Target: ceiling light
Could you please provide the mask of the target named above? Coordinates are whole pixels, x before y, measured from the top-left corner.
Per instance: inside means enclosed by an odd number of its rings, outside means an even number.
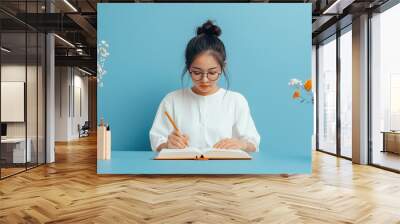
[[[344,9],[354,2],[356,0],[337,0],[325,10],[324,11],[322,14],[342,14]]]
[[[69,2],[67,1],[69,0],[64,0],[65,4],[67,4],[73,11],[78,12],[78,10]]]
[[[4,47],[1,47],[1,51],[3,51],[7,53],[10,53],[12,51]]]
[[[78,71],[79,70],[84,73],[89,75],[92,76],[92,74],[87,71],[82,69],[78,67]]]
[[[74,48],[75,48],[75,45],[74,45],[70,42],[60,36],[56,34],[54,34],[56,37],[68,45]]]

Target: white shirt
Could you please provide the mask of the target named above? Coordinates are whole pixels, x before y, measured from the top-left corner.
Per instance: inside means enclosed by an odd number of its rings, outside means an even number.
[[[176,125],[182,134],[188,135],[189,139],[189,147],[206,148],[210,148],[219,141],[225,138],[234,138],[247,140],[256,146],[256,151],[259,150],[260,137],[257,131],[251,115],[247,100],[240,93],[219,88],[218,92],[206,96],[198,95],[189,88],[174,91],[166,95],[160,104],[150,131],[150,141],[152,150],[155,151],[160,144],[167,142],[168,136],[173,132],[173,127],[164,113],[166,111],[170,114]]]

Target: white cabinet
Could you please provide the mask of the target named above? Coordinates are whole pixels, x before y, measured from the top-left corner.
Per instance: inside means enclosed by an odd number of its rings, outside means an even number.
[[[12,163],[20,163],[31,162],[32,152],[31,154],[32,142],[30,138],[27,139],[27,150],[25,150],[25,139],[23,138],[8,138],[10,139],[5,139],[1,140],[1,144],[3,145],[7,145],[8,147],[12,147]]]

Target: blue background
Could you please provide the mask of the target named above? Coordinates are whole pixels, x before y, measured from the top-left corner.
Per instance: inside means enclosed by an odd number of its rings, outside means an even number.
[[[105,40],[110,44],[110,55],[105,64],[106,74],[103,79],[104,87],[98,87],[98,118],[103,117],[110,124],[112,132],[112,150],[150,150],[149,131],[161,99],[168,93],[182,87],[180,76],[184,67],[184,50],[188,41],[195,35],[196,28],[210,18],[222,29],[221,39],[224,43],[227,51],[227,64],[230,77],[230,89],[242,93],[248,100],[253,118],[261,137],[260,154],[289,161],[293,158],[300,159],[308,165],[311,161],[311,139],[313,123],[312,104],[302,104],[292,99],[293,89],[288,86],[289,80],[293,78],[304,80],[311,78],[311,4],[255,4],[231,3],[159,4],[146,3],[142,4],[98,4],[98,41]],[[183,87],[190,87],[190,81],[186,78]],[[222,80],[220,85],[226,89],[226,83]]]

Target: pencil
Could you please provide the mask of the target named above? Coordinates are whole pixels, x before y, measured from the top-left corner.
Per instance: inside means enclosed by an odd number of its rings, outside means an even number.
[[[173,126],[175,130],[175,131],[180,132],[175,123],[167,111],[165,111],[165,115],[166,115],[168,119],[171,123]]]

